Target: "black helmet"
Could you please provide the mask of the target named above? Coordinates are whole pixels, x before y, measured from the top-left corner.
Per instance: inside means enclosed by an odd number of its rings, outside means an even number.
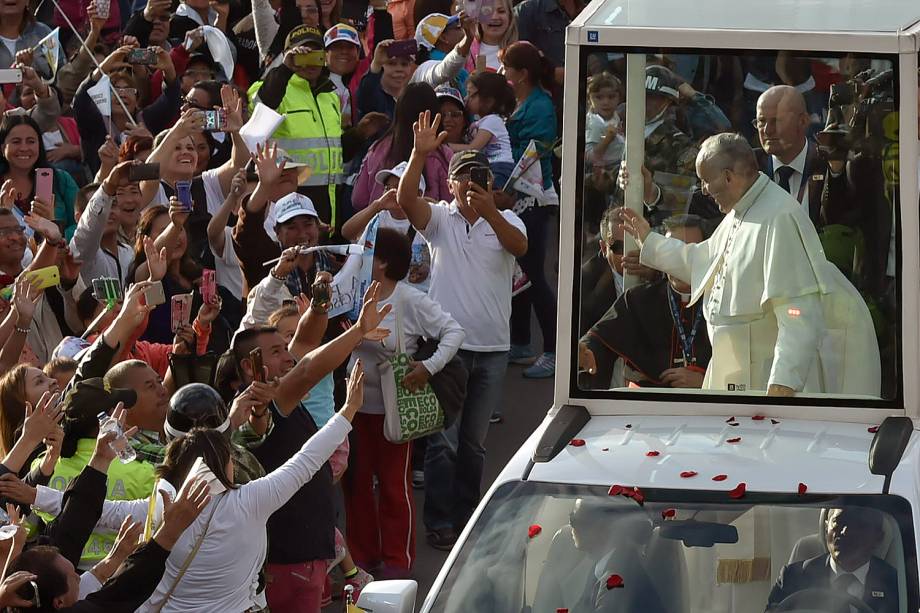
[[[227,406],[215,389],[205,384],[199,383],[190,383],[177,390],[170,400],[170,409],[164,425],[165,433],[170,440],[184,436],[194,427],[214,428],[222,432],[229,427]]]
[[[678,88],[680,84],[679,78],[670,70],[664,66],[656,65],[646,67],[646,89],[647,93],[659,95],[676,102],[679,98]]]

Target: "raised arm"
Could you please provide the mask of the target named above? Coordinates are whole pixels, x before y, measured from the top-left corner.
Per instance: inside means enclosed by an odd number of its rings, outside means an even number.
[[[240,204],[246,189],[246,179],[245,170],[241,169],[235,173],[223,204],[209,221],[207,228],[207,235],[210,247],[214,254],[219,258],[223,258],[226,245],[227,225],[231,214],[236,214],[239,210]]]
[[[424,111],[413,125],[414,135],[414,146],[409,158],[408,166],[400,180],[397,192],[397,202],[406,214],[411,224],[418,230],[423,232],[427,226],[431,216],[431,205],[423,198],[419,196],[418,188],[427,157],[439,148],[447,138],[447,132],[438,132],[441,120],[440,113],[432,119],[430,111]]]
[[[244,124],[242,113],[242,102],[236,89],[226,84],[221,87],[221,93],[222,106],[226,112],[227,124],[225,130],[232,140],[232,150],[231,157],[218,170],[218,178],[223,194],[230,194],[233,180],[238,171],[244,168],[250,158],[250,154],[246,144],[238,133]]]

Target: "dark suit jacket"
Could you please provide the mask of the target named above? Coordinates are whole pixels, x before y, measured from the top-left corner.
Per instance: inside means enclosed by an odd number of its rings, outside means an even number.
[[[831,589],[831,580],[833,573],[829,564],[829,553],[811,559],[786,565],[770,594],[767,607],[768,611],[796,592],[807,589]],[[872,557],[864,587],[863,602],[877,613],[898,613],[899,603],[897,573],[893,567],[879,558]],[[814,609],[823,610],[821,602],[815,602]]]
[[[589,577],[588,586],[582,598],[574,609],[574,613],[631,613],[635,612],[650,613],[667,613],[657,589],[674,589],[665,579],[657,586],[653,583],[641,560],[634,554],[627,553],[621,556],[614,555],[608,563],[606,572],[602,581],[597,581],[593,575]],[[606,589],[606,578],[611,574],[619,574],[623,580],[623,588]]]
[[[825,180],[829,175],[827,163],[819,154],[817,146],[813,141],[809,140],[806,156],[804,179],[808,182],[807,187],[809,210],[809,216],[818,230],[826,223],[837,223],[834,221],[822,221],[821,209],[822,195]],[[772,157],[760,148],[755,148],[755,153],[760,170],[772,178],[774,172]],[[798,194],[792,194],[795,198]]]

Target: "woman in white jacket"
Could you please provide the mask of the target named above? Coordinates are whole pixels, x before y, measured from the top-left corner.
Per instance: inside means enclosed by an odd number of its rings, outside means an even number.
[[[234,485],[229,443],[217,430],[197,429],[170,444],[164,462],[158,469],[160,476],[178,490],[197,458],[201,457],[214,476],[211,482],[211,502],[176,544],[166,564],[164,575],[153,595],[139,610],[146,612],[212,612],[241,613],[255,606],[257,575],[266,555],[267,545],[265,526],[267,519],[318,471],[351,430],[350,422],[363,402],[364,369],[358,364],[349,379],[347,399],[343,408],[286,463],[266,476],[240,486]]]
[[[415,555],[415,522],[411,484],[411,443],[391,443],[384,436],[384,394],[378,365],[395,355],[399,349],[411,357],[415,354],[422,339],[438,340],[438,348],[430,358],[412,363],[412,372],[394,383],[413,391],[423,388],[431,376],[439,372],[457,352],[465,336],[463,329],[437,302],[404,281],[409,269],[411,256],[410,240],[405,233],[391,228],[379,227],[376,232],[372,277],[379,285],[380,306],[389,304],[393,307],[379,325],[391,331],[389,338],[377,342],[365,339],[353,353],[349,367],[353,369],[363,361],[366,379],[364,402],[354,421],[353,449],[348,472],[343,482],[345,490],[348,545],[354,559],[361,568],[374,568],[381,564],[380,577],[385,578],[404,578],[409,576]],[[379,502],[375,505],[374,482],[376,478]]]

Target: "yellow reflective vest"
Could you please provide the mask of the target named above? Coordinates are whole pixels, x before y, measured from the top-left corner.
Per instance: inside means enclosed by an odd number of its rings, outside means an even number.
[[[309,82],[296,74],[292,74],[288,83],[281,104],[274,110],[285,117],[273,134],[272,139],[294,159],[307,165],[313,173],[300,185],[311,186],[328,186],[333,224],[336,220],[336,186],[343,182],[342,121],[340,102],[333,83],[325,75],[317,87],[318,93],[314,94]],[[258,100],[257,94],[264,84],[260,81],[253,84],[248,91],[252,109]]]

